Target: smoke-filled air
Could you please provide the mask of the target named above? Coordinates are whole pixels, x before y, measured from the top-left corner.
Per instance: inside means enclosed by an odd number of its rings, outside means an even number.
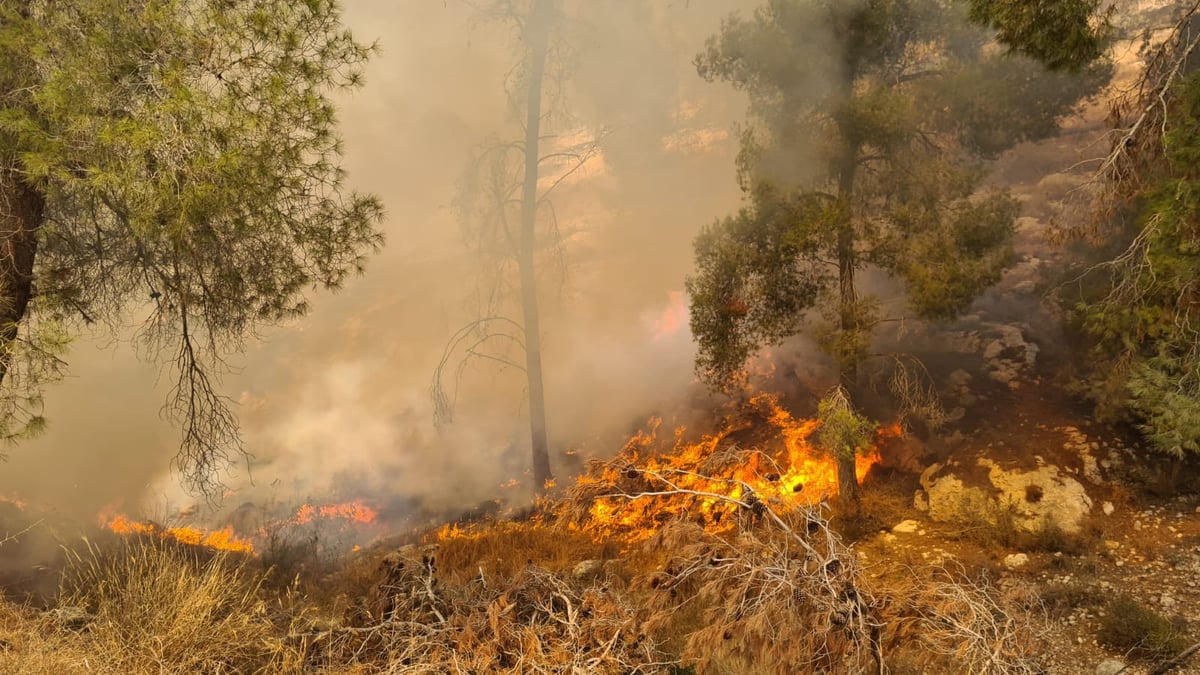
[[[0,673],[278,673],[1051,674],[1200,673],[1200,256],[1197,245],[1200,4],[1164,0],[77,0],[0,0],[0,593]]]

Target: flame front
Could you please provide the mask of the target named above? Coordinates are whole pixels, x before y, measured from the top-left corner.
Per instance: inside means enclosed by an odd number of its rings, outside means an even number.
[[[736,513],[744,510],[738,503],[749,505],[762,502],[787,508],[814,503],[838,493],[836,460],[810,445],[809,438],[819,425],[819,420],[796,420],[772,394],[759,394],[749,400],[749,408],[770,429],[756,429],[756,422],[731,417],[719,431],[694,442],[685,441],[685,427],[676,428],[671,450],[655,452],[661,419],[652,419],[648,430],[631,437],[618,459],[594,467],[577,481],[576,494],[593,494],[589,514],[582,526],[606,537],[618,529],[634,540],[649,537],[663,521],[685,517],[716,531],[730,526]],[[739,448],[729,437],[747,430],[769,433],[771,442],[752,449]],[[856,457],[856,477],[860,482],[872,466],[881,460],[874,446]],[[880,431],[880,437],[900,434],[898,424]]]
[[[189,527],[160,527],[156,524],[135,521],[119,514],[105,521],[104,526],[115,533],[125,535],[141,535],[150,536],[194,546],[202,546],[214,549],[242,553],[253,553],[253,546],[251,542],[235,536],[231,527],[227,526],[219,530],[212,531]]]
[[[291,523],[296,524],[307,524],[319,519],[340,519],[364,524],[374,522],[378,514],[377,510],[367,505],[362,499],[345,503],[321,505],[316,506],[306,503],[301,506],[293,517]]]
[[[254,547],[251,540],[238,537],[230,526],[215,530],[192,527],[163,527],[153,523],[134,520],[125,515],[108,510],[100,515],[101,526],[117,534],[149,536],[195,546],[201,546],[219,550],[254,554]],[[320,505],[304,504],[292,515],[277,523],[289,525],[305,525],[318,520],[339,520],[355,524],[367,524],[376,522],[379,513],[361,499],[350,502]]]

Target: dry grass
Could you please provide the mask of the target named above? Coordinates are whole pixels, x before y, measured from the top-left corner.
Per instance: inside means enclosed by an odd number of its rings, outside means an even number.
[[[60,599],[59,617],[86,611],[87,616],[69,622],[12,606],[3,607],[10,649],[0,651],[0,672],[57,675],[64,673],[195,673],[200,674],[278,672],[286,663],[286,654],[267,604],[258,595],[261,576],[250,573],[244,562],[229,555],[136,538],[107,551],[87,543],[81,552],[69,552]]]
[[[904,672],[904,663],[925,664],[924,672],[958,672],[961,664],[992,673],[1028,673],[1038,645],[1029,610],[1037,603],[942,570],[917,570],[890,560],[867,571],[831,525],[824,507],[785,509],[734,501],[745,517],[730,519],[727,529],[713,532],[687,520],[662,524],[648,541],[612,535],[605,539],[563,526],[566,520],[491,523],[449,536],[428,535],[421,544],[357,555],[332,575],[284,588],[263,585],[270,573],[245,558],[158,541],[129,540],[105,551],[91,545],[69,555],[59,605],[88,612],[86,626],[73,626],[32,610],[0,604],[0,672],[41,674],[80,673],[317,673],[339,675],[434,673],[798,673]],[[582,574],[575,567],[585,560],[607,561]],[[325,587],[324,594],[301,592],[307,583]]]
[[[535,522],[525,523],[499,521],[472,529],[455,536],[437,538],[439,568],[448,574],[458,577],[473,577],[480,574],[501,579],[513,578],[527,565],[532,563],[555,572],[569,572],[579,563],[586,560],[618,560],[624,556],[619,540],[598,540],[591,534]]]

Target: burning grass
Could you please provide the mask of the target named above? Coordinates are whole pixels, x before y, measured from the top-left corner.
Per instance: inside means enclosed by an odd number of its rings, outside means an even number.
[[[123,514],[102,514],[100,521],[103,528],[120,535],[146,536],[188,545],[236,553],[255,554],[263,548],[272,550],[279,545],[279,537],[281,532],[308,527],[317,527],[327,522],[340,522],[354,526],[368,525],[376,522],[378,511],[360,499],[343,503],[317,504],[304,503],[289,516],[274,519],[258,528],[252,537],[237,536],[230,525],[216,530],[183,525],[175,526],[165,526],[154,522],[134,520]]]
[[[523,520],[487,522],[432,531],[400,548],[358,552],[338,568],[300,564],[293,584],[267,585],[272,557],[246,549],[216,550],[227,539],[177,534],[176,529],[127,522],[131,536],[109,553],[91,547],[70,556],[59,604],[88,612],[84,630],[5,608],[0,617],[13,648],[0,651],[0,671],[40,673],[67,672],[546,673],[665,673],[687,665],[699,673],[887,672],[906,662],[923,664],[922,672],[1035,673],[1037,607],[1007,600],[995,588],[944,569],[920,571],[889,560],[868,569],[859,554],[831,527],[829,501],[837,487],[835,462],[808,444],[817,423],[793,419],[771,396],[758,396],[728,414],[718,431],[696,438],[681,428],[660,441],[657,425],[632,439],[615,460],[592,463],[579,482]],[[362,502],[344,506],[303,508],[281,523],[303,526],[328,517],[361,524],[376,517]],[[870,450],[858,464],[860,478],[879,458]]]
[[[217,530],[207,530],[190,527],[164,527],[151,523],[134,521],[123,515],[118,515],[108,520],[104,527],[115,533],[123,535],[140,535],[169,540],[188,545],[239,553],[249,553],[253,551],[253,545],[250,541],[236,537],[231,527],[227,527]]]

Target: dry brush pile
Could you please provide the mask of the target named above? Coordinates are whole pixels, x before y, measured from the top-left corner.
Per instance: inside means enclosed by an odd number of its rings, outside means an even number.
[[[529,563],[511,579],[490,581],[483,572],[459,585],[439,582],[435,546],[409,546],[383,557],[379,580],[364,600],[352,610],[348,625],[302,635],[299,649],[308,655],[308,666],[316,668],[360,664],[373,666],[387,673],[649,673],[660,664],[652,641],[639,632],[635,609],[624,596],[602,583],[579,583],[568,575],[557,574]]]

